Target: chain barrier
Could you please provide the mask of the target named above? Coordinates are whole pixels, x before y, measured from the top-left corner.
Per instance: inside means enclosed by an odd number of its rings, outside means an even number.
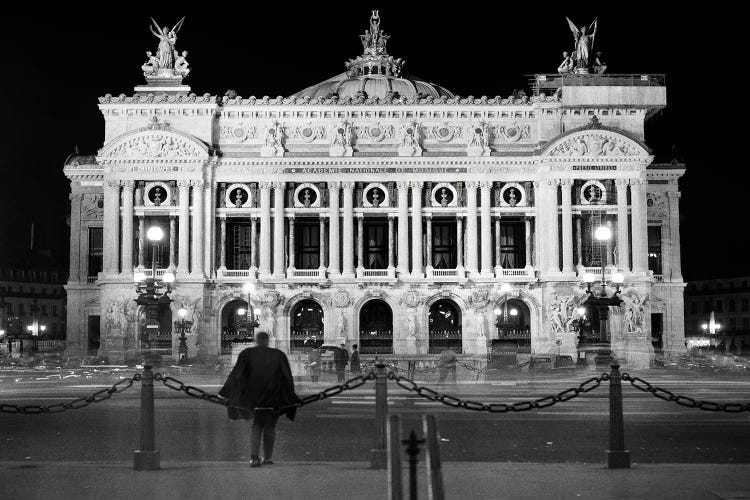
[[[121,379],[110,387],[97,391],[86,397],[77,398],[67,402],[59,403],[48,405],[24,405],[0,404],[0,413],[22,414],[27,415],[38,414],[59,413],[68,410],[80,409],[88,406],[93,403],[99,403],[110,398],[115,394],[119,394],[132,387],[133,383],[142,380],[141,374],[135,374],[133,377]]]
[[[634,377],[624,372],[621,377],[624,381],[629,382],[635,388],[643,392],[652,394],[656,398],[690,408],[696,408],[704,411],[734,413],[750,412],[750,404],[734,403],[720,403],[709,401],[699,400],[683,395],[678,395],[666,389],[653,385],[647,381],[638,377]]]
[[[375,375],[372,371],[367,374],[358,376],[348,380],[341,384],[337,384],[327,388],[317,393],[300,398],[297,403],[276,408],[267,408],[275,410],[283,410],[294,407],[301,407],[305,405],[335,396],[345,391],[354,389],[359,387],[371,380],[375,379]],[[168,388],[179,392],[183,392],[189,396],[206,401],[227,407],[231,406],[228,400],[216,394],[209,393],[197,387],[185,384],[181,381],[171,376],[165,376],[159,373],[154,373],[154,380],[159,381]],[[241,407],[235,407],[239,409],[246,410],[248,408]]]
[[[457,397],[440,393],[430,388],[416,384],[413,380],[398,375],[390,371],[388,378],[395,381],[398,386],[411,392],[416,392],[419,396],[429,400],[439,402],[448,406],[482,412],[497,413],[518,412],[545,408],[555,404],[568,401],[580,395],[591,391],[599,387],[602,382],[607,381],[611,378],[608,373],[603,373],[597,377],[593,377],[583,382],[577,387],[571,388],[554,395],[547,396],[533,400],[524,401],[516,403],[489,403],[467,400]]]

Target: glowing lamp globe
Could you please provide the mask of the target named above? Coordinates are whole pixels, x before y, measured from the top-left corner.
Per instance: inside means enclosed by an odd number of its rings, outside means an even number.
[[[178,311],[178,315],[182,318],[184,319],[186,317],[187,311],[185,308],[180,308]]]
[[[588,284],[593,283],[596,279],[595,275],[592,273],[588,272],[583,274],[583,281]]]
[[[163,238],[164,234],[163,230],[157,226],[153,226],[148,229],[147,233],[147,237],[151,242],[159,241]]]
[[[503,283],[501,286],[500,290],[502,293],[506,293],[510,292],[511,288],[511,286],[507,283]]]
[[[604,226],[600,226],[595,230],[595,234],[594,235],[597,240],[602,241],[606,241],[610,239],[611,237],[611,231],[608,227]]]
[[[511,316],[515,316],[518,315],[518,310],[514,308],[509,311],[509,312]]]
[[[244,316],[246,313],[246,309],[244,308],[241,308],[237,309],[237,314],[241,316]]]
[[[585,314],[586,310],[584,307],[578,307],[577,310],[577,314],[578,312],[579,316],[583,316]]]
[[[165,272],[162,278],[163,282],[168,283],[172,283],[175,281],[175,277],[173,273],[169,272]]]
[[[497,316],[498,316],[502,313],[501,312],[500,308],[495,308],[494,310],[494,314]]]
[[[620,272],[614,272],[612,276],[612,282],[616,284],[622,284],[624,281],[624,274]]]

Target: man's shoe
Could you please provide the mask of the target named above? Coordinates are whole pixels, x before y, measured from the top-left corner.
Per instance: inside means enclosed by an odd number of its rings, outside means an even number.
[[[261,463],[259,459],[252,459],[250,463],[250,467],[255,468],[260,467],[261,465]]]
[[[272,465],[275,463],[272,460],[264,459],[262,463],[264,465]]]

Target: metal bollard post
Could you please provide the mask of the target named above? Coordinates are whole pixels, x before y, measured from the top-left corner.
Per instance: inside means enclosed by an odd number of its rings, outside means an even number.
[[[423,425],[426,444],[426,456],[428,483],[428,498],[431,500],[444,500],[445,496],[444,494],[439,447],[439,443],[436,419],[434,415],[423,415]]]
[[[134,452],[134,470],[160,470],[160,452],[155,449],[155,437],[154,424],[155,420],[154,411],[154,388],[153,384],[154,376],[151,365],[146,365],[142,374],[141,387],[140,439],[140,449]]]
[[[419,445],[425,443],[425,439],[417,439],[414,430],[412,430],[408,439],[402,440],[403,444],[407,445],[406,451],[409,456],[409,476],[410,500],[417,500],[417,467],[418,455],[420,450]]]
[[[401,424],[399,415],[391,415],[388,424],[388,493],[388,500],[402,500],[402,481],[401,458]]]
[[[630,468],[630,458],[629,451],[625,450],[624,439],[624,427],[623,414],[622,395],[621,374],[619,370],[619,366],[616,362],[611,365],[609,403],[610,401],[610,421],[609,448],[606,452],[608,468]]]
[[[375,406],[376,438],[375,445],[371,452],[371,468],[378,469],[386,469],[387,467],[387,399],[387,365],[381,360],[377,360],[375,366]]]

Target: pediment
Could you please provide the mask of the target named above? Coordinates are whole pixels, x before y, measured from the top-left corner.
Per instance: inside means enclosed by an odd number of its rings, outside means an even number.
[[[199,161],[209,159],[208,149],[198,138],[172,130],[161,130],[141,129],[119,136],[111,141],[100,150],[98,158],[105,159],[111,161],[115,159],[134,160],[158,160],[162,159],[188,161]]]
[[[627,136],[611,129],[586,127],[565,134],[552,142],[545,150],[541,156],[554,157],[562,159],[567,157],[574,158],[611,158],[615,159],[624,157],[637,158],[647,158],[651,154],[643,145]]]

